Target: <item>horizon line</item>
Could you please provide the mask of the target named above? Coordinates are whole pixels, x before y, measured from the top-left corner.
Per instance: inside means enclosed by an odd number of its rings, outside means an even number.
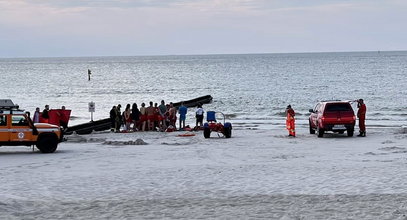
[[[219,55],[217,56],[234,55],[263,55],[272,54],[277,55],[282,54],[280,55],[293,54],[317,54],[340,53],[370,53],[375,52],[379,53],[384,52],[407,52],[407,50],[376,50],[360,51],[356,50],[354,51],[321,51],[299,52],[270,52],[248,53],[223,53],[193,54],[163,54],[141,55],[95,55],[73,56],[53,56],[23,57],[25,56],[17,57],[0,57],[0,59],[33,59],[56,58],[81,58],[104,57],[157,57],[178,56],[214,56]]]

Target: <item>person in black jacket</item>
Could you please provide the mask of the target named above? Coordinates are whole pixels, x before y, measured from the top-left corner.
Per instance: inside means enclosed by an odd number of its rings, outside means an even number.
[[[116,128],[116,132],[120,132],[120,128],[122,124],[123,120],[122,122],[121,108],[121,104],[118,104],[116,108],[116,115],[115,122]]]
[[[116,123],[115,124],[116,120],[116,106],[113,106],[110,112],[111,129],[112,133],[113,132],[115,131]]]
[[[140,112],[138,108],[136,103],[133,103],[131,113],[131,117],[134,124],[133,126],[133,130],[136,131],[137,131],[138,123],[139,125],[140,116]]]
[[[44,119],[45,123],[48,123],[49,121],[49,105],[45,105],[45,107],[42,113],[41,117]]]

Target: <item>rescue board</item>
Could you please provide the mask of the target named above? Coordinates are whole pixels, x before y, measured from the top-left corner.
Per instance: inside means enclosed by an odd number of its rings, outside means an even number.
[[[188,137],[195,136],[195,134],[190,132],[186,133],[177,135],[179,137]]]

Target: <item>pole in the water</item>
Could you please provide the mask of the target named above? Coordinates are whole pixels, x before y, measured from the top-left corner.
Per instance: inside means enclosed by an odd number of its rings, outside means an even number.
[[[93,114],[95,111],[95,103],[92,101],[88,103],[89,112],[91,113],[91,120],[93,123]]]
[[[90,81],[91,77],[91,71],[92,70],[88,69],[88,81]]]

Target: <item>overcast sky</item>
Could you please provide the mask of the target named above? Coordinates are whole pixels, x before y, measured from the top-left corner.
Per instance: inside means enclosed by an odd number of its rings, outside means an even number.
[[[343,51],[407,50],[407,0],[194,0],[0,0],[0,57],[49,57],[82,56],[121,56],[144,55],[200,54],[273,53]]]

